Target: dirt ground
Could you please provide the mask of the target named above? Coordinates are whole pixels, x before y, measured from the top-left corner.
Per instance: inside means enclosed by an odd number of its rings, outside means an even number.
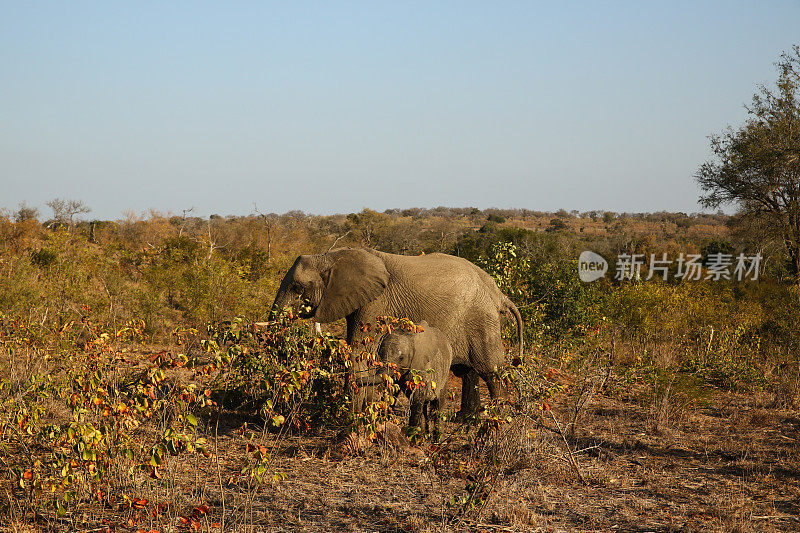
[[[650,410],[633,396],[596,397],[587,407],[571,444],[578,470],[570,464],[563,440],[545,427],[534,427],[526,452],[507,459],[483,509],[460,515],[449,505],[454,495],[463,495],[470,476],[438,475],[429,460],[438,445],[431,443],[399,450],[376,444],[362,453],[344,456],[336,452],[335,434],[278,438],[267,433],[261,441],[274,455],[270,468],[286,478],[268,482],[251,492],[238,479],[247,456],[246,442],[238,430],[244,421],[231,416],[222,418],[212,431],[218,462],[174,463],[164,480],[141,489],[151,503],[139,513],[122,516],[112,510],[100,510],[97,517],[84,517],[90,531],[191,531],[191,522],[182,521],[201,502],[210,508],[194,524],[199,531],[363,531],[367,532],[514,531],[602,531],[627,532],[710,531],[800,531],[800,413],[767,408],[768,397],[712,392],[702,406],[687,410],[679,421],[653,431]],[[146,512],[159,501],[171,502],[158,517]],[[457,397],[446,408],[453,412],[458,404],[459,380],[450,381]],[[19,522],[8,531],[38,531]],[[70,530],[70,526],[50,523],[49,530]],[[568,416],[553,405],[556,416]]]
[[[375,445],[364,453],[338,459],[331,452],[332,435],[311,438],[291,437],[282,442],[272,467],[287,477],[248,496],[234,486],[225,486],[225,529],[232,531],[613,531],[800,531],[800,418],[797,412],[768,410],[756,397],[714,392],[706,406],[688,411],[682,421],[655,433],[651,428],[649,411],[634,400],[599,397],[588,406],[572,445],[582,481],[576,474],[557,439],[535,439],[543,448],[531,451],[531,457],[509,462],[477,520],[474,512],[459,520],[447,505],[454,494],[463,494],[468,479],[437,477],[427,458],[433,449],[431,444],[398,451]],[[192,490],[210,505],[215,520],[221,520],[223,503],[215,478],[225,479],[239,472],[243,450],[234,430],[239,421],[232,419],[219,429],[220,472],[208,468],[203,486]],[[457,405],[455,401],[447,406],[453,411]]]

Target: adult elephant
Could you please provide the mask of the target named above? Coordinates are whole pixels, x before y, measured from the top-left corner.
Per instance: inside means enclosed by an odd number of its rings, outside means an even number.
[[[506,364],[501,337],[501,314],[511,314],[516,321],[521,357],[523,324],[517,307],[502,293],[489,275],[472,263],[462,258],[440,253],[418,256],[404,256],[367,249],[342,248],[323,254],[299,256],[282,280],[272,307],[273,314],[288,305],[296,309],[300,317],[326,324],[345,317],[347,328],[347,342],[354,347],[367,335],[359,326],[369,323],[375,325],[377,317],[384,315],[409,318],[415,322],[425,321],[444,332],[453,344],[453,372],[463,379],[461,413],[475,413],[479,407],[477,375],[485,381],[493,399],[502,392],[494,373]],[[369,371],[363,362],[354,361],[355,376],[365,376]]]

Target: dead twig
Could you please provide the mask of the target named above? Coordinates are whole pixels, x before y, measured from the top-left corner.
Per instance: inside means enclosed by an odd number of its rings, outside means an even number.
[[[214,454],[216,465],[217,474],[221,500],[222,512],[220,520],[220,527],[221,531],[225,531],[225,526],[226,508],[224,487],[222,481],[219,456],[218,451],[218,436],[219,414],[216,420],[214,435]]]
[[[329,253],[335,246],[339,241],[351,233],[350,229],[347,232],[339,236],[335,239],[333,243],[325,253]]]
[[[552,411],[553,410],[548,410],[552,418],[558,429],[558,433],[561,435],[563,442],[568,454],[570,459],[570,463],[574,470],[581,483],[586,484],[585,480],[579,468],[577,461],[574,456],[570,446],[562,429],[561,426]]]

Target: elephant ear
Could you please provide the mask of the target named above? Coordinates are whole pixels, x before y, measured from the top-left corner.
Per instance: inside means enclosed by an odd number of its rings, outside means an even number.
[[[348,249],[332,253],[335,259],[331,268],[321,273],[325,284],[322,296],[315,314],[317,322],[326,323],[340,319],[352,313],[378,297],[382,293],[389,281],[389,274],[383,261],[375,255],[365,250],[357,249]]]

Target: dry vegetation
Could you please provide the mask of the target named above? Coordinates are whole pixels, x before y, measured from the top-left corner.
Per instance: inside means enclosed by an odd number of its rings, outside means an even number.
[[[154,214],[111,223],[37,222],[35,214],[20,212],[0,220],[0,465],[0,521],[8,531],[790,531],[800,530],[800,365],[796,319],[800,310],[797,289],[784,281],[783,260],[777,249],[732,226],[723,215],[558,213],[440,208],[319,217],[297,213],[208,220]],[[265,329],[251,325],[265,316],[280,277],[297,253],[327,250],[333,245],[370,245],[394,253],[449,252],[471,258],[492,274],[524,312],[528,350],[522,364],[507,375],[515,391],[506,403],[491,405],[477,419],[458,424],[452,419],[460,397],[460,380],[452,378],[443,440],[400,433],[408,403],[402,398],[392,412],[388,395],[361,415],[349,412],[345,361],[354,354],[338,340],[340,323],[315,338],[307,324],[288,318]],[[610,257],[618,253],[705,253],[722,249],[764,252],[766,269],[760,283],[579,283],[573,260],[586,247]]]

